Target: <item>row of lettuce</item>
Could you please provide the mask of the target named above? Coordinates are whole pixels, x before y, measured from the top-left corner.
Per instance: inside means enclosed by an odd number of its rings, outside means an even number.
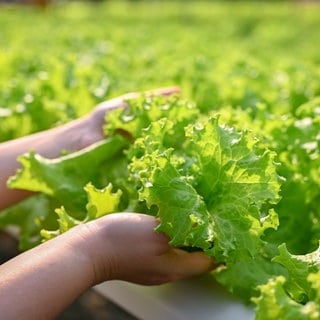
[[[177,2],[137,3],[134,11],[130,2],[100,4],[104,10],[85,4],[63,4],[43,12],[12,9],[0,12],[2,28],[0,59],[1,72],[0,139],[4,141],[61,124],[85,114],[98,102],[118,94],[173,84],[182,86],[182,95],[166,99],[141,99],[130,101],[130,110],[111,113],[104,129],[108,138],[89,149],[51,161],[31,152],[19,158],[24,169],[9,181],[10,187],[38,191],[37,195],[0,213],[0,226],[16,225],[21,228],[20,247],[25,250],[68,230],[73,226],[115,211],[137,211],[159,216],[161,223],[157,231],[168,233],[173,245],[202,250],[222,264],[213,274],[220,283],[244,301],[255,304],[257,319],[320,319],[319,205],[320,193],[319,155],[320,105],[319,61],[316,43],[319,20],[312,6],[280,4],[275,7],[264,3],[264,10],[254,4],[235,4],[200,2],[182,6]],[[119,128],[130,133],[132,140],[118,134]]]
[[[108,138],[79,153],[64,156],[58,159],[49,160],[31,152],[20,159],[24,169],[8,181],[11,187],[40,192],[38,196],[2,213],[2,219],[9,221],[16,218],[16,223],[22,225],[22,245],[33,246],[43,239],[50,239],[78,224],[118,211],[141,212],[159,217],[161,223],[157,229],[170,237],[172,245],[194,250],[202,250],[222,265],[213,272],[217,280],[237,296],[247,302],[255,302],[258,319],[315,319],[319,318],[320,278],[319,241],[320,237],[318,200],[319,196],[319,117],[317,113],[319,98],[298,107],[296,116],[276,117],[268,112],[263,106],[254,114],[234,108],[203,113],[193,104],[179,97],[166,98],[147,98],[130,101],[130,109],[118,110],[109,115],[105,131]],[[118,134],[125,131],[129,133],[124,136]]]

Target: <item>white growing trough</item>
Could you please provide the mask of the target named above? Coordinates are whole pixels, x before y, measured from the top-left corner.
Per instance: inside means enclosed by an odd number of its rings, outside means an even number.
[[[117,304],[140,320],[254,320],[254,310],[233,297],[215,281],[213,277],[209,275],[203,275],[203,276],[163,285],[157,286],[142,286],[120,281],[111,281],[103,283],[95,287],[96,290],[109,299]]]

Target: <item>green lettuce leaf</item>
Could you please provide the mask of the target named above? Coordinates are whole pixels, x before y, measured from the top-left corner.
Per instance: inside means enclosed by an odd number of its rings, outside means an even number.
[[[23,167],[17,174],[9,179],[8,183],[9,187],[43,193],[55,199],[68,208],[72,209],[75,213],[85,207],[87,200],[83,187],[90,181],[96,184],[101,184],[99,173],[105,162],[115,157],[129,142],[120,136],[114,136],[114,137],[104,140],[83,150],[55,159],[47,159],[33,152],[23,155],[19,159]]]
[[[38,194],[2,211],[0,215],[0,227],[3,228],[14,226],[18,233],[19,239],[19,249],[23,251],[31,248],[41,243],[42,237],[40,234],[40,230],[45,226],[53,229],[57,227],[57,217],[54,213],[55,208],[60,204],[53,199],[50,199],[43,194]]]
[[[98,189],[94,187],[90,182],[84,189],[87,195],[88,201],[86,208],[86,212],[84,217],[81,221],[76,219],[66,211],[64,207],[59,208],[55,210],[59,218],[57,220],[59,227],[57,230],[49,230],[41,229],[41,235],[44,239],[48,240],[54,237],[67,231],[73,227],[82,223],[96,219],[104,215],[117,211],[120,202],[120,198],[122,194],[121,190],[117,190],[116,192],[112,192],[113,187],[111,183],[103,189]]]
[[[261,292],[260,297],[253,299],[257,305],[256,310],[256,320],[282,319],[291,320],[317,320],[320,316],[320,304],[314,301],[307,302],[306,304],[301,304],[292,299],[287,293],[284,288],[285,278],[281,276],[276,278],[270,279],[267,284],[261,285],[259,288]],[[316,274],[317,280],[318,282],[319,274]],[[314,280],[311,276],[310,281]]]
[[[26,222],[31,231],[30,223],[37,221],[37,226],[33,232],[42,228],[41,234],[46,240],[66,231],[76,225],[116,211],[140,212],[158,217],[160,221],[157,231],[167,233],[172,245],[188,250],[201,250],[221,264],[213,273],[217,280],[237,296],[257,304],[257,319],[289,318],[302,314],[301,319],[314,319],[320,295],[318,276],[318,252],[296,256],[288,252],[284,245],[280,246],[299,223],[306,234],[311,233],[303,248],[309,247],[317,238],[317,221],[318,213],[315,201],[318,197],[317,184],[317,152],[301,151],[297,138],[303,132],[303,144],[310,140],[317,129],[317,117],[312,122],[312,130],[303,128],[288,116],[282,129],[279,121],[270,124],[264,117],[268,113],[264,106],[255,110],[255,122],[249,123],[251,116],[236,109],[228,109],[229,115],[204,115],[192,104],[174,97],[168,99],[143,98],[128,102],[131,108],[118,110],[110,116],[104,129],[109,138],[85,150],[53,160],[49,160],[32,153],[21,158],[23,169],[9,181],[10,186],[40,192],[46,195],[46,208],[51,209],[51,214],[36,214]],[[293,190],[300,191],[291,207],[293,214],[284,209]],[[246,119],[248,127],[244,128],[239,119]],[[306,219],[296,213],[300,211],[307,212]],[[290,246],[298,247],[293,240],[287,239]],[[263,124],[268,131],[265,135],[260,130]],[[282,135],[277,141],[275,137],[280,131]],[[272,307],[284,303],[284,308]],[[302,171],[297,175],[300,162]],[[267,307],[276,310],[266,312]],[[311,185],[315,189],[307,192]],[[302,161],[309,161],[305,167]],[[309,175],[310,179],[300,179]],[[292,221],[286,226],[285,221]]]
[[[170,237],[172,245],[195,247],[200,249],[210,256],[214,256],[217,262],[223,262],[226,266],[217,273],[217,278],[229,287],[231,291],[236,291],[247,299],[259,284],[267,280],[270,276],[284,273],[282,267],[268,260],[268,251],[265,243],[261,238],[266,230],[271,228],[276,229],[278,224],[277,215],[270,207],[279,200],[280,180],[276,171],[277,166],[274,162],[274,153],[261,149],[258,145],[258,141],[248,132],[238,132],[233,129],[219,124],[217,116],[188,125],[185,129],[185,138],[181,148],[175,148],[174,144],[168,145],[167,138],[171,131],[175,131],[175,123],[165,118],[152,123],[135,142],[130,153],[131,159],[130,167],[131,177],[139,187],[140,200],[145,201],[150,209],[153,205],[158,209],[157,214],[161,222],[157,230],[165,233]],[[256,266],[259,274],[252,272],[249,279],[242,276],[241,266]]]
[[[289,253],[284,243],[279,248],[279,255],[273,258],[273,261],[277,262],[287,268],[289,274],[288,279],[285,286],[287,291],[291,295],[294,300],[301,303],[305,303],[313,298],[312,293],[312,286],[308,279],[309,274],[316,272],[320,270],[320,248],[310,253],[303,255],[293,255]]]

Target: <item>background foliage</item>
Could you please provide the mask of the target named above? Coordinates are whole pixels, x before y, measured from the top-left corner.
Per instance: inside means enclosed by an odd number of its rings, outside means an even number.
[[[319,58],[317,46],[320,31],[317,5],[304,3],[261,3],[190,1],[141,1],[135,2],[110,1],[100,4],[75,3],[57,4],[42,10],[26,7],[1,6],[0,15],[0,114],[1,120],[0,141],[9,139],[53,126],[84,114],[100,101],[130,91],[144,90],[169,85],[180,85],[185,96],[197,102],[200,108],[222,108],[226,105],[239,106],[243,108],[256,108],[259,103],[264,103],[277,113],[292,112],[301,104],[320,93],[319,74]]]

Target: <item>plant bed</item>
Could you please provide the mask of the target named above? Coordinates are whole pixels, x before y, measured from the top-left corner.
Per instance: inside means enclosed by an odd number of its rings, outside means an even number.
[[[192,320],[196,319],[207,320],[249,320],[254,319],[254,312],[252,308],[245,305],[240,301],[236,299],[216,282],[212,276],[208,275],[159,286],[141,286],[119,281],[112,281],[101,284],[95,287],[98,292],[113,301],[132,314],[141,320],[161,320],[165,319],[176,320]]]

